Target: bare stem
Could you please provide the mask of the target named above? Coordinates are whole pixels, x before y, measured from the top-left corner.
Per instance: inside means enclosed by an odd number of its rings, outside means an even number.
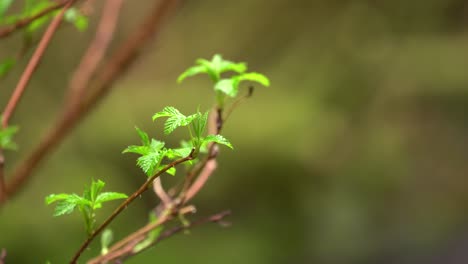
[[[75,0],[70,0],[72,1],[67,2],[64,7],[61,11],[52,21],[49,25],[30,60],[21,77],[10,99],[9,100],[5,109],[3,112],[2,121],[2,125],[4,128],[8,126],[8,122],[20,99],[24,91],[40,61],[49,43],[61,22],[64,14],[67,9],[72,5]]]
[[[2,149],[0,149],[0,203],[2,203],[7,198],[5,181],[4,168],[4,157]]]
[[[103,256],[100,256],[89,261],[88,264],[94,264],[107,263],[113,260],[123,260],[140,253],[165,239],[171,237],[184,230],[190,229],[209,222],[219,222],[232,213],[228,210],[224,211],[196,221],[191,222],[187,225],[183,225],[175,227],[164,232],[153,242],[143,249],[137,252],[132,249],[142,240],[142,235],[144,235],[155,228],[171,220],[170,215],[161,219],[154,223],[147,225],[118,243],[118,247],[114,245],[108,254]],[[180,210],[182,214],[187,212],[184,207]]]
[[[169,169],[179,164],[189,160],[193,159],[194,148],[191,152],[187,157],[175,161],[170,163],[157,173],[153,176],[148,179],[142,186],[115,209],[113,213],[93,232],[81,246],[72,259],[70,263],[76,263],[76,262],[82,253],[94,239],[97,235],[101,233],[129,204],[147,190],[149,185],[158,177]]]
[[[6,190],[9,197],[17,193],[29,178],[37,167],[64,139],[69,133],[91,110],[97,103],[101,99],[109,92],[116,80],[124,74],[128,70],[130,65],[140,56],[139,52],[142,48],[152,37],[156,35],[158,27],[167,13],[175,6],[176,0],[167,0],[160,3],[160,0],[151,11],[147,18],[136,29],[132,35],[128,37],[112,56],[108,63],[100,67],[100,71],[93,82],[80,84],[88,88],[93,88],[93,93],[82,102],[75,107],[71,108],[59,117],[55,124],[39,143],[39,144],[25,160],[19,164],[11,177],[12,179],[7,186]]]
[[[168,230],[164,232],[152,243],[149,246],[138,252],[132,252],[128,255],[124,257],[124,259],[142,252],[147,249],[157,244],[163,240],[167,239],[185,230],[191,229],[193,228],[209,222],[218,223],[222,221],[223,219],[231,214],[231,210],[227,210],[222,212],[221,212],[202,219],[195,221],[191,222],[187,225],[181,225]]]

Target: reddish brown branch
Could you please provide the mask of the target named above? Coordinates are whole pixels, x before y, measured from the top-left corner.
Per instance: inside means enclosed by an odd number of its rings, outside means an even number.
[[[192,150],[188,157],[183,158],[170,163],[153,176],[148,179],[142,186],[130,196],[120,205],[116,208],[112,214],[95,230],[81,246],[72,259],[70,263],[76,263],[76,262],[82,253],[94,239],[97,235],[101,233],[129,204],[146,191],[151,183],[158,177],[169,169],[174,167],[179,164],[193,159],[193,154],[195,149]]]
[[[9,35],[17,30],[22,28],[28,25],[34,21],[52,12],[61,8],[70,3],[75,2],[75,0],[68,0],[56,4],[46,8],[37,14],[28,18],[23,19],[19,21],[18,21],[13,25],[0,29],[0,38],[3,38],[9,36]]]
[[[231,210],[227,210],[213,215],[212,215],[206,218],[201,219],[193,222],[191,222],[187,225],[183,225],[175,227],[164,232],[152,243],[147,247],[140,251],[136,252],[129,252],[132,254],[129,254],[123,258],[120,259],[123,260],[127,258],[140,253],[148,249],[164,240],[169,238],[185,230],[192,229],[203,224],[211,222],[216,223],[220,223],[223,219],[231,214]]]
[[[68,103],[69,107],[74,107],[83,97],[86,91],[87,85],[82,85],[89,83],[92,77],[103,58],[111,42],[117,23],[123,0],[107,0],[104,7],[101,19],[97,28],[95,36],[88,48],[72,78],[69,86]]]
[[[216,170],[217,164],[216,160],[214,159],[209,159],[197,178],[190,187],[187,191],[185,195],[185,201],[189,201],[191,199],[200,191],[214,171]]]
[[[4,128],[8,126],[8,122],[20,99],[24,91],[40,61],[53,35],[56,31],[62,20],[64,14],[67,9],[72,5],[75,0],[72,0],[67,3],[61,11],[50,23],[30,60],[19,81],[10,99],[9,100],[5,109],[3,112],[2,121],[2,125]]]
[[[4,157],[3,152],[0,148],[0,204],[7,198],[6,191],[6,187],[4,173]]]
[[[160,199],[164,206],[164,207],[168,207],[172,202],[172,198],[167,194],[162,185],[161,180],[160,178],[156,178],[153,184],[153,190],[155,193]]]
[[[34,170],[39,164],[54,148],[58,146],[69,133],[86,115],[97,102],[112,88],[115,81],[124,74],[131,64],[138,58],[139,52],[152,36],[154,36],[165,15],[175,6],[177,0],[167,0],[157,4],[151,11],[148,17],[120,47],[112,56],[108,63],[101,67],[102,71],[97,75],[95,83],[81,84],[93,89],[93,93],[82,102],[62,115],[40,143],[25,160],[17,167],[12,176],[12,180],[7,186],[7,193],[9,197],[13,196],[28,179]]]
[[[5,264],[5,260],[7,255],[7,253],[6,249],[3,248],[0,252],[0,264]]]
[[[100,256],[89,261],[88,264],[92,264],[107,263],[114,260],[123,260],[135,255],[136,255],[166,239],[184,230],[190,229],[203,224],[210,222],[219,222],[232,213],[228,210],[205,218],[192,222],[185,226],[178,226],[174,228],[168,230],[164,232],[153,242],[143,249],[137,252],[134,249],[137,244],[144,239],[143,235],[145,235],[152,230],[165,223],[171,218],[167,217],[162,220],[158,220],[158,222],[150,224],[144,227],[131,235],[124,240],[118,243],[118,247],[114,246],[110,249],[109,253],[103,256]],[[181,213],[185,213],[185,211],[181,210]]]

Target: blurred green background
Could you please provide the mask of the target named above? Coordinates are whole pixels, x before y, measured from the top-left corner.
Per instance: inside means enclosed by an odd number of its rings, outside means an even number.
[[[224,134],[235,145],[235,151],[223,149],[218,161],[219,168],[195,201],[199,213],[193,219],[228,209],[233,211],[230,228],[209,224],[193,230],[190,235],[179,235],[132,259],[127,263],[330,263],[468,263],[468,2],[460,0],[394,1],[254,0],[222,1],[206,0],[202,1],[185,1],[165,24],[161,33],[144,51],[144,55],[118,83],[113,91],[43,164],[23,191],[0,211],[0,246],[8,250],[7,263],[66,263],[84,238],[83,225],[77,214],[58,218],[52,218],[53,208],[44,205],[44,197],[49,193],[79,192],[93,178],[106,180],[106,189],[131,193],[145,178],[135,165],[135,156],[119,154],[128,145],[138,143],[134,125],[151,132],[154,137],[162,137],[162,127],[152,123],[150,115],[170,104],[187,114],[200,106],[205,110],[213,105],[210,83],[205,77],[192,78],[178,86],[175,81],[178,75],[199,57],[210,58],[216,52],[233,61],[248,61],[250,70],[265,73],[273,82],[270,88],[257,87],[253,97],[236,110],[225,127]],[[20,148],[17,153],[7,153],[8,172],[35,146],[57,115],[69,79],[94,32],[98,11],[87,32],[80,33],[67,24],[59,31],[48,50],[12,121],[22,127],[17,139]],[[146,223],[148,211],[158,203],[154,195],[148,192],[140,201],[127,209],[112,226],[117,236],[121,237]],[[155,1],[126,1],[114,44],[120,42],[137,24]],[[23,59],[0,85],[0,106],[4,106],[25,64]],[[21,34],[0,42],[0,58],[18,50]],[[98,247],[96,242],[83,259],[94,255]],[[101,218],[112,210],[112,204],[101,212]],[[179,138],[166,138],[168,144],[176,144]]]

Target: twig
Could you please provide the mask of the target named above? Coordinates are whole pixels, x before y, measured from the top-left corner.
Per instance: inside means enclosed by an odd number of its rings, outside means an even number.
[[[172,162],[167,165],[157,173],[151,177],[135,192],[116,208],[112,214],[93,232],[81,246],[72,259],[70,263],[76,263],[81,254],[94,239],[97,235],[103,231],[113,220],[117,216],[134,200],[147,190],[148,186],[158,177],[169,169],[179,164],[189,160],[193,160],[193,154],[195,149],[192,149],[191,153],[186,157]]]
[[[2,121],[2,125],[4,128],[8,126],[8,122],[20,99],[39,62],[43,55],[53,35],[56,31],[62,20],[64,14],[67,9],[77,0],[72,0],[67,3],[61,11],[52,21],[49,25],[44,34],[29,62],[20,79],[11,97],[9,100],[5,109],[3,112]]]
[[[108,254],[94,258],[87,263],[92,264],[106,263],[113,260],[122,260],[140,253],[165,239],[170,237],[185,229],[189,229],[208,222],[218,222],[232,213],[229,211],[225,211],[206,218],[195,221],[190,223],[186,226],[179,226],[168,230],[162,233],[158,238],[143,249],[137,252],[134,251],[135,246],[144,239],[144,235],[145,235],[154,229],[171,220],[170,216],[158,220],[158,222],[152,223],[145,226],[136,232],[112,246]],[[184,215],[187,211],[184,207],[180,210]]]
[[[6,191],[5,179],[4,174],[4,157],[2,149],[0,149],[0,203],[1,203],[6,200],[7,196]]]
[[[82,84],[87,84],[89,83],[99,64],[102,60],[114,34],[123,0],[107,0],[103,9],[103,13],[96,31],[95,36],[88,48],[72,78],[69,86],[68,103],[65,104],[72,108],[81,101],[86,91],[87,86]]]
[[[16,22],[15,24],[8,27],[6,27],[0,30],[0,38],[4,38],[8,36],[12,33],[19,29],[20,29],[28,25],[34,21],[42,17],[75,1],[76,0],[68,0],[56,4],[46,8],[37,14],[28,18],[26,18]]]
[[[112,260],[120,258],[132,251],[136,245],[145,238],[145,235],[156,228],[170,221],[173,217],[173,213],[170,212],[170,209],[167,209],[156,222],[148,224],[136,231],[126,237],[113,245],[109,250],[108,254],[99,256],[87,262],[88,264],[92,264],[105,263]],[[196,209],[192,206],[186,206],[178,211],[179,214],[193,213]]]
[[[216,169],[217,165],[217,163],[215,159],[209,159],[197,178],[186,192],[184,200],[186,202],[193,198],[202,188],[212,174]]]
[[[164,232],[152,243],[147,247],[137,252],[132,252],[128,255],[121,259],[124,259],[142,252],[148,249],[162,241],[173,236],[182,231],[196,227],[209,222],[217,223],[223,220],[223,219],[231,214],[231,210],[228,210],[221,212],[199,220],[191,222],[187,225],[183,225],[175,227]]]
[[[166,208],[172,203],[172,199],[166,192],[163,187],[161,182],[161,178],[157,177],[153,183],[153,190],[157,196],[161,199],[161,201]]]
[[[0,250],[0,264],[5,264],[5,260],[7,255],[7,252],[5,248],[2,248],[1,252]]]
[[[68,111],[59,118],[56,123],[27,158],[17,167],[12,176],[12,180],[7,186],[7,193],[9,197],[13,196],[30,177],[33,171],[46,156],[57,146],[58,146],[69,133],[86,115],[91,109],[112,87],[117,78],[123,75],[131,64],[139,55],[138,51],[147,43],[151,36],[154,36],[159,25],[166,14],[175,6],[176,0],[166,0],[156,5],[152,10],[149,16],[121,46],[113,55],[108,63],[100,68],[104,69],[96,79],[98,80],[91,84],[83,84],[81,85],[94,87],[94,93],[76,107]]]

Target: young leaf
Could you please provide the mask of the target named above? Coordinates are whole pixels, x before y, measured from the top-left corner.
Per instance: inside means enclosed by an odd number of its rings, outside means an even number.
[[[261,84],[266,87],[267,87],[270,85],[270,81],[269,80],[265,75],[255,72],[249,72],[251,73],[246,73],[242,74],[237,77],[240,81],[245,81],[243,80],[257,82]]]
[[[33,21],[25,28],[28,33],[32,33],[39,29],[42,26],[48,22],[52,16],[52,14],[48,15],[46,15]],[[46,8],[50,7],[50,3],[47,1],[39,1],[26,10],[25,9],[25,13],[28,13],[28,16],[33,16],[41,12]],[[53,12],[56,13],[58,12]]]
[[[203,114],[200,114],[198,118],[196,118],[192,124],[196,137],[201,138],[205,130],[207,123],[208,117],[208,113],[209,113],[208,111]]]
[[[68,214],[72,213],[76,206],[90,205],[91,201],[89,201],[75,194],[60,194],[56,195],[52,194],[52,195],[47,196],[45,200],[47,204],[50,204],[54,202],[58,202],[57,203],[54,213],[54,216],[59,216],[64,214]]]
[[[5,128],[0,128],[0,148],[3,149],[15,150],[17,149],[17,145],[12,141],[12,139],[14,135],[18,130],[18,127],[16,126],[9,126]]]
[[[121,199],[125,199],[129,197],[127,195],[123,193],[111,192],[103,192],[105,193],[100,193],[97,197],[95,201],[95,203],[101,203],[114,200]]]
[[[66,214],[69,214],[73,212],[75,207],[78,205],[74,203],[71,203],[65,200],[66,201],[61,201],[57,203],[53,216],[58,216]]]
[[[90,189],[90,199],[91,201],[95,201],[103,188],[105,185],[106,184],[102,181],[100,180],[94,181],[93,179]],[[84,195],[83,195],[84,197],[86,196]]]
[[[166,156],[167,158],[172,160],[180,158],[184,158],[188,156],[191,152],[192,150],[192,146],[188,146],[190,147],[186,147],[174,149],[168,149],[166,153]]]
[[[101,255],[104,255],[108,253],[108,249],[113,239],[113,233],[111,229],[105,229],[102,234],[101,237]]]
[[[196,114],[188,116],[183,115],[180,111],[175,108],[171,106],[166,106],[162,111],[158,112],[153,115],[153,121],[161,117],[170,117],[166,120],[165,124],[164,131],[165,134],[169,134],[173,132],[176,128],[182,126],[186,126],[192,122],[193,120],[199,116],[199,114]]]
[[[10,6],[13,2],[13,0],[0,0],[0,21],[3,18],[5,13],[6,13]]]
[[[48,205],[54,202],[61,200],[65,200],[71,195],[69,194],[61,193],[63,194],[52,194],[48,195],[45,199],[45,203]]]
[[[205,66],[201,65],[197,65],[189,68],[185,71],[178,77],[177,82],[180,83],[185,79],[192,76],[203,73],[207,73],[207,70]]]
[[[6,75],[11,69],[15,64],[16,63],[15,59],[9,58],[7,59],[6,59],[0,63],[0,77],[2,77]]]
[[[188,69],[180,75],[177,81],[180,83],[182,81],[186,78],[192,76],[203,73],[207,73],[214,82],[218,82],[222,73],[230,71],[233,71],[237,73],[243,73],[246,71],[247,67],[245,63],[236,63],[223,59],[221,55],[215,54],[211,61],[204,59],[196,59],[196,65]]]
[[[148,134],[142,130],[137,127],[135,127],[136,130],[139,136],[140,137],[143,144],[143,145],[147,146],[150,145],[150,142]]]
[[[227,139],[220,135],[209,135],[203,139],[203,144],[207,144],[211,142],[215,142],[215,143],[224,145],[232,149],[233,147],[232,145]]]
[[[217,91],[219,91],[231,97],[235,97],[237,95],[238,91],[239,80],[237,78],[233,77],[234,78],[227,79],[223,79],[217,82],[215,85],[214,89]]]
[[[71,8],[67,10],[64,15],[64,19],[68,22],[72,23],[79,31],[84,31],[87,29],[88,23],[88,18],[80,13],[76,8]]]
[[[137,164],[145,173],[148,177],[152,176],[154,173],[156,169],[162,160],[164,156],[158,151],[154,151],[156,152],[151,152],[138,158],[137,160]]]

